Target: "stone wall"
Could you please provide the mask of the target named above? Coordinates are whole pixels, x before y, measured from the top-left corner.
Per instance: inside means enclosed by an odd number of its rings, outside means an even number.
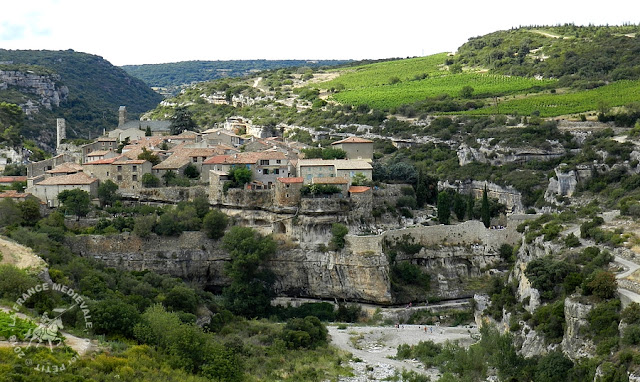
[[[132,189],[129,194],[127,191],[123,189],[123,196],[140,200],[149,201],[173,203],[177,203],[181,201],[190,201],[201,195],[207,195],[207,188],[204,186],[195,186],[191,187],[169,187],[147,188],[143,188],[135,191],[135,194]]]

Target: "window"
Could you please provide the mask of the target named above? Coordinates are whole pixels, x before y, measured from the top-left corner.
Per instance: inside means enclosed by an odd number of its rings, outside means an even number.
[[[117,171],[120,172],[122,171],[122,166],[120,165],[117,166]]]
[[[279,160],[278,158],[276,161],[277,164],[280,164],[281,162],[280,158]]]
[[[137,166],[135,165],[132,166],[132,171],[136,172],[137,170]]]
[[[106,174],[107,178],[109,176],[109,172],[107,170]]]
[[[279,169],[274,169],[273,172],[275,174],[279,174]]]
[[[269,174],[269,170],[267,169],[263,169],[263,173],[264,175],[268,175]]]
[[[287,198],[289,198],[289,194],[287,192],[286,197]]]
[[[133,174],[135,175],[132,175],[132,181],[137,181],[138,179],[138,178],[137,174]]]
[[[288,184],[286,184],[286,188],[289,188],[291,186]]]
[[[192,160],[194,163],[197,163],[197,157],[193,157]]]
[[[122,175],[118,175],[117,178],[118,181],[122,181],[123,177],[122,179]]]
[[[260,160],[260,165],[269,165],[269,160]]]
[[[105,142],[102,142],[102,146],[104,147],[105,146]]]

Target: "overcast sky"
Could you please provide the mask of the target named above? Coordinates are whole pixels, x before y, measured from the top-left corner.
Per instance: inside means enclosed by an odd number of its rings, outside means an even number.
[[[528,1],[506,0],[415,0],[363,0],[208,0],[151,1],[141,0],[27,0],[2,2],[0,14],[0,49],[30,49],[73,50],[100,55],[115,65],[174,62],[192,60],[269,59],[369,59],[415,56],[454,51],[471,37],[522,25],[552,25],[563,23],[609,25],[640,22],[640,0],[581,1],[549,0]]]

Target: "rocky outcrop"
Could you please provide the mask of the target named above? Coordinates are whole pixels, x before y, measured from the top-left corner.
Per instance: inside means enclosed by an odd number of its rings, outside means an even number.
[[[586,334],[586,330],[589,324],[587,320],[589,312],[593,309],[593,305],[581,303],[577,300],[576,296],[570,296],[565,299],[564,304],[564,310],[566,326],[565,331],[561,345],[564,353],[573,360],[585,357],[592,358],[595,354],[595,344],[590,340]]]
[[[564,149],[556,141],[547,141],[549,149],[541,149],[529,147],[525,148],[515,147],[502,147],[499,145],[492,145],[491,140],[485,139],[477,139],[476,148],[465,143],[461,143],[458,149],[457,154],[459,161],[459,165],[463,166],[472,162],[487,163],[495,166],[499,166],[508,163],[516,162],[523,163],[527,161],[536,160],[543,161],[558,158],[564,156]]]
[[[50,110],[55,106],[60,106],[60,102],[66,100],[69,93],[68,87],[59,85],[60,77],[54,74],[46,75],[17,71],[4,71],[0,70],[0,91],[9,87],[16,87],[23,91],[34,94],[38,97],[37,102],[41,105]],[[21,105],[27,114],[37,112],[37,107],[32,103],[28,103],[24,105]]]
[[[138,271],[149,270],[172,275],[197,283],[210,290],[220,290],[230,282],[224,275],[224,264],[231,259],[219,246],[219,242],[208,239],[200,232],[184,232],[180,237],[166,237],[154,236],[148,239],[143,239],[131,234],[125,234],[107,236],[91,235],[69,237],[66,243],[74,253],[100,261],[111,267]],[[329,251],[323,252],[307,249],[294,248],[279,250],[266,265],[276,276],[274,288],[277,294],[291,296],[338,299],[386,304],[392,303],[387,258],[380,254],[354,255],[346,251],[338,252]]]
[[[448,188],[454,189],[461,193],[465,194],[472,193],[475,198],[481,198],[486,185],[488,197],[497,199],[499,203],[504,204],[507,208],[507,210],[513,213],[524,213],[524,208],[521,193],[511,186],[501,186],[493,183],[480,181],[456,181],[452,182],[446,181],[442,181],[438,182],[438,189]]]

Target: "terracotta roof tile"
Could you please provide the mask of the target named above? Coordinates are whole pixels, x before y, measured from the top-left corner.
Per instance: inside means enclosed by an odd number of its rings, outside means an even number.
[[[280,177],[282,178],[277,178],[277,181],[287,184],[298,183],[303,183],[303,178],[301,177],[286,177],[288,178]]]
[[[25,176],[0,176],[0,183],[6,183],[21,182],[25,182],[27,181],[27,177]]]
[[[361,193],[369,191],[371,188],[372,187],[362,186],[351,186],[348,191],[350,192],[348,193]]]
[[[117,157],[102,159],[85,163],[85,165],[109,165],[118,160],[122,158],[124,156],[119,156]]]
[[[81,167],[83,166],[73,162],[66,162],[56,166],[51,170],[48,170],[45,172],[51,174],[56,173],[73,173],[77,172],[82,171],[83,167]]]
[[[19,193],[15,190],[5,190],[4,192],[0,192],[0,198],[17,198],[15,199],[21,198],[25,198],[31,195],[32,194],[26,193]]]

